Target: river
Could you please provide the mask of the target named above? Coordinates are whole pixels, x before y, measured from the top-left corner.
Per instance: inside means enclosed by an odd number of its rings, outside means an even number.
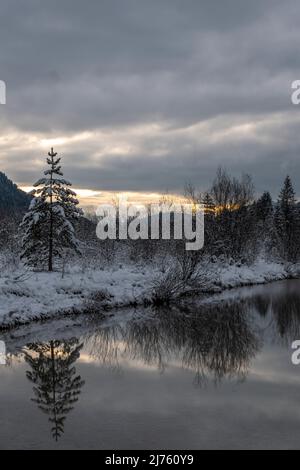
[[[94,315],[34,324],[0,334],[0,339],[6,343],[6,365],[0,366],[0,448],[5,449],[199,449],[273,449],[300,448],[300,366],[293,365],[291,343],[300,338],[300,281],[285,281],[267,285],[228,291],[199,304],[192,304],[179,308],[135,310],[119,312],[100,322]]]

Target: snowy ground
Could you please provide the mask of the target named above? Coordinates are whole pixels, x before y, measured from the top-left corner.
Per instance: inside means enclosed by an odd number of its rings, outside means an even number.
[[[104,271],[89,271],[82,273],[65,274],[63,279],[61,273],[37,273],[29,272],[25,274],[21,274],[19,279],[17,274],[0,277],[0,326],[4,327],[14,324],[18,324],[41,318],[48,318],[60,313],[65,313],[89,309],[98,306],[100,311],[106,308],[118,308],[128,306],[134,303],[141,302],[141,299],[146,297],[154,278],[159,274],[154,271],[144,270],[140,268],[126,268],[112,269]]]
[[[219,268],[220,284],[221,288],[225,289],[243,286],[245,285],[262,284],[264,283],[282,280],[291,277],[297,277],[300,273],[300,266],[287,267],[286,265],[272,262],[268,263],[262,260],[250,266],[238,266],[234,265],[230,266],[222,266]]]
[[[7,327],[19,324],[24,324],[36,319],[45,319],[63,314],[92,310],[104,313],[108,309],[144,304],[145,299],[150,299],[154,282],[165,275],[157,269],[134,266],[120,267],[103,270],[67,273],[62,279],[62,273],[41,273],[27,272],[1,273],[0,282],[0,327]],[[300,268],[287,269],[283,264],[269,263],[260,261],[250,267],[231,265],[224,266],[213,265],[211,269],[216,271],[216,276],[211,278],[211,291],[220,290],[247,285],[258,284],[284,279],[290,277],[298,277]]]

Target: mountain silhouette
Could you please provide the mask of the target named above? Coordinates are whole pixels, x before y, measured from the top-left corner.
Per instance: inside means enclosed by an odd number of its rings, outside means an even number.
[[[4,173],[0,172],[0,216],[13,216],[20,215],[25,212],[28,208],[31,198],[31,196],[26,193],[18,188],[16,184],[15,184],[10,180],[7,177]]]

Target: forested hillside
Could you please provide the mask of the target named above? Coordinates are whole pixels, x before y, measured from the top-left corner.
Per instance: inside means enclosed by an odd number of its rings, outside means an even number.
[[[10,180],[7,177],[4,173],[0,172],[0,216],[18,215],[22,213],[27,210],[31,197],[27,194],[21,190]]]

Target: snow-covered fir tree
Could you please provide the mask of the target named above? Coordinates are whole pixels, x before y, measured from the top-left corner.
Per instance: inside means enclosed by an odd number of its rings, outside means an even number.
[[[202,196],[201,194],[200,201],[202,205],[203,203],[205,214],[205,215],[212,216],[216,215],[215,214],[216,208],[212,197],[209,192],[205,192]]]
[[[254,206],[255,211],[256,223],[256,232],[257,244],[258,250],[260,255],[267,258],[271,256],[280,254],[277,245],[278,241],[275,227],[274,222],[274,206],[271,195],[267,190],[262,195],[256,202]]]
[[[256,215],[258,220],[263,222],[264,224],[269,219],[273,217],[274,211],[274,209],[271,194],[267,191],[266,190],[258,200],[257,199],[256,206]]]
[[[300,225],[299,210],[297,206],[295,194],[291,179],[288,175],[285,180],[284,185],[279,197],[275,215],[275,223],[278,239],[281,246],[282,254],[287,260],[292,262],[296,261],[299,255],[299,239]]]
[[[27,265],[38,268],[47,266],[49,271],[53,271],[54,267],[55,261],[63,258],[70,250],[80,254],[79,243],[76,237],[73,222],[83,214],[81,209],[78,206],[79,202],[76,198],[76,193],[71,190],[72,183],[64,179],[60,164],[61,158],[58,158],[52,147],[47,158],[47,163],[49,167],[44,173],[44,177],[37,181],[34,185],[35,189],[33,192],[34,197],[31,203],[28,211],[24,217],[20,227],[23,232],[22,247],[23,249],[21,257]]]

